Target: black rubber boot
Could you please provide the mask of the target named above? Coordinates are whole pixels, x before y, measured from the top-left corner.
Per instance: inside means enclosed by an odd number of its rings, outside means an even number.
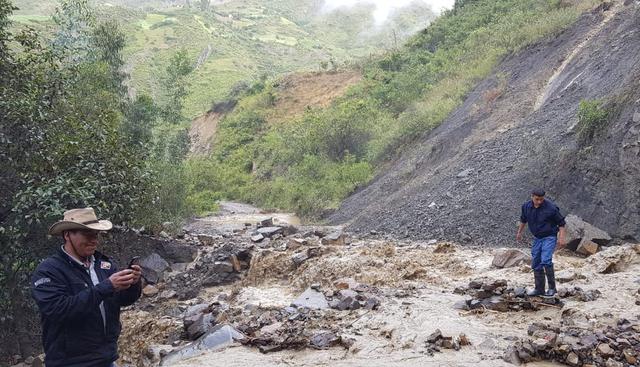
[[[554,269],[553,265],[544,268],[546,275],[548,285],[548,289],[545,294],[547,296],[551,297],[555,295],[557,293],[555,279]]]
[[[545,295],[545,274],[544,270],[540,270],[542,271],[534,271],[535,288],[534,290],[527,293],[528,296],[540,296]]]

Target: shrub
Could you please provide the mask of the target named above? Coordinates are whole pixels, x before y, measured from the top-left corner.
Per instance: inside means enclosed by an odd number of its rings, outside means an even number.
[[[594,100],[590,101],[584,100],[580,102],[578,110],[578,122],[576,129],[579,142],[584,144],[590,142],[595,138],[596,134],[602,131],[608,122],[610,111],[604,107],[602,101]]]

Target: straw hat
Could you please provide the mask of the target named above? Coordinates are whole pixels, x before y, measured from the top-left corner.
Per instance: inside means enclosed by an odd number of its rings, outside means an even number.
[[[49,232],[50,235],[60,235],[63,231],[70,230],[85,229],[99,231],[106,231],[111,230],[113,226],[111,222],[107,220],[98,220],[93,208],[90,207],[86,208],[72,209],[65,212],[63,220],[55,223],[50,227]]]

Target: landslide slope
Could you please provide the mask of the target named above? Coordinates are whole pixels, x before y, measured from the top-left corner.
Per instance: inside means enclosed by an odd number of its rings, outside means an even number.
[[[407,149],[368,185],[345,200],[339,209],[328,218],[331,223],[347,223],[354,232],[376,231],[418,239],[444,239],[488,245],[515,245],[514,236],[521,203],[526,200],[531,187],[543,186],[565,214],[573,213],[619,237],[640,239],[640,57],[640,2],[624,1],[599,7],[583,15],[573,26],[554,38],[537,43],[507,58],[469,93],[464,103],[440,125]],[[583,142],[579,137],[578,112],[580,101],[601,100],[611,113],[603,126],[595,131],[594,138]]]

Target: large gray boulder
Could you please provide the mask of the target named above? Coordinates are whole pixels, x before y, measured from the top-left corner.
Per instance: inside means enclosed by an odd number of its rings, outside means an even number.
[[[602,246],[603,245],[607,245],[612,239],[610,235],[606,232],[586,222],[576,215],[570,214],[565,217],[566,225],[566,235],[567,247],[576,252],[581,241],[586,240]],[[592,251],[584,251],[588,253]]]
[[[149,283],[156,284],[163,280],[163,276],[164,272],[171,269],[170,264],[166,260],[156,253],[153,253],[148,256],[144,258],[140,261],[140,265],[142,269],[143,274]]]

